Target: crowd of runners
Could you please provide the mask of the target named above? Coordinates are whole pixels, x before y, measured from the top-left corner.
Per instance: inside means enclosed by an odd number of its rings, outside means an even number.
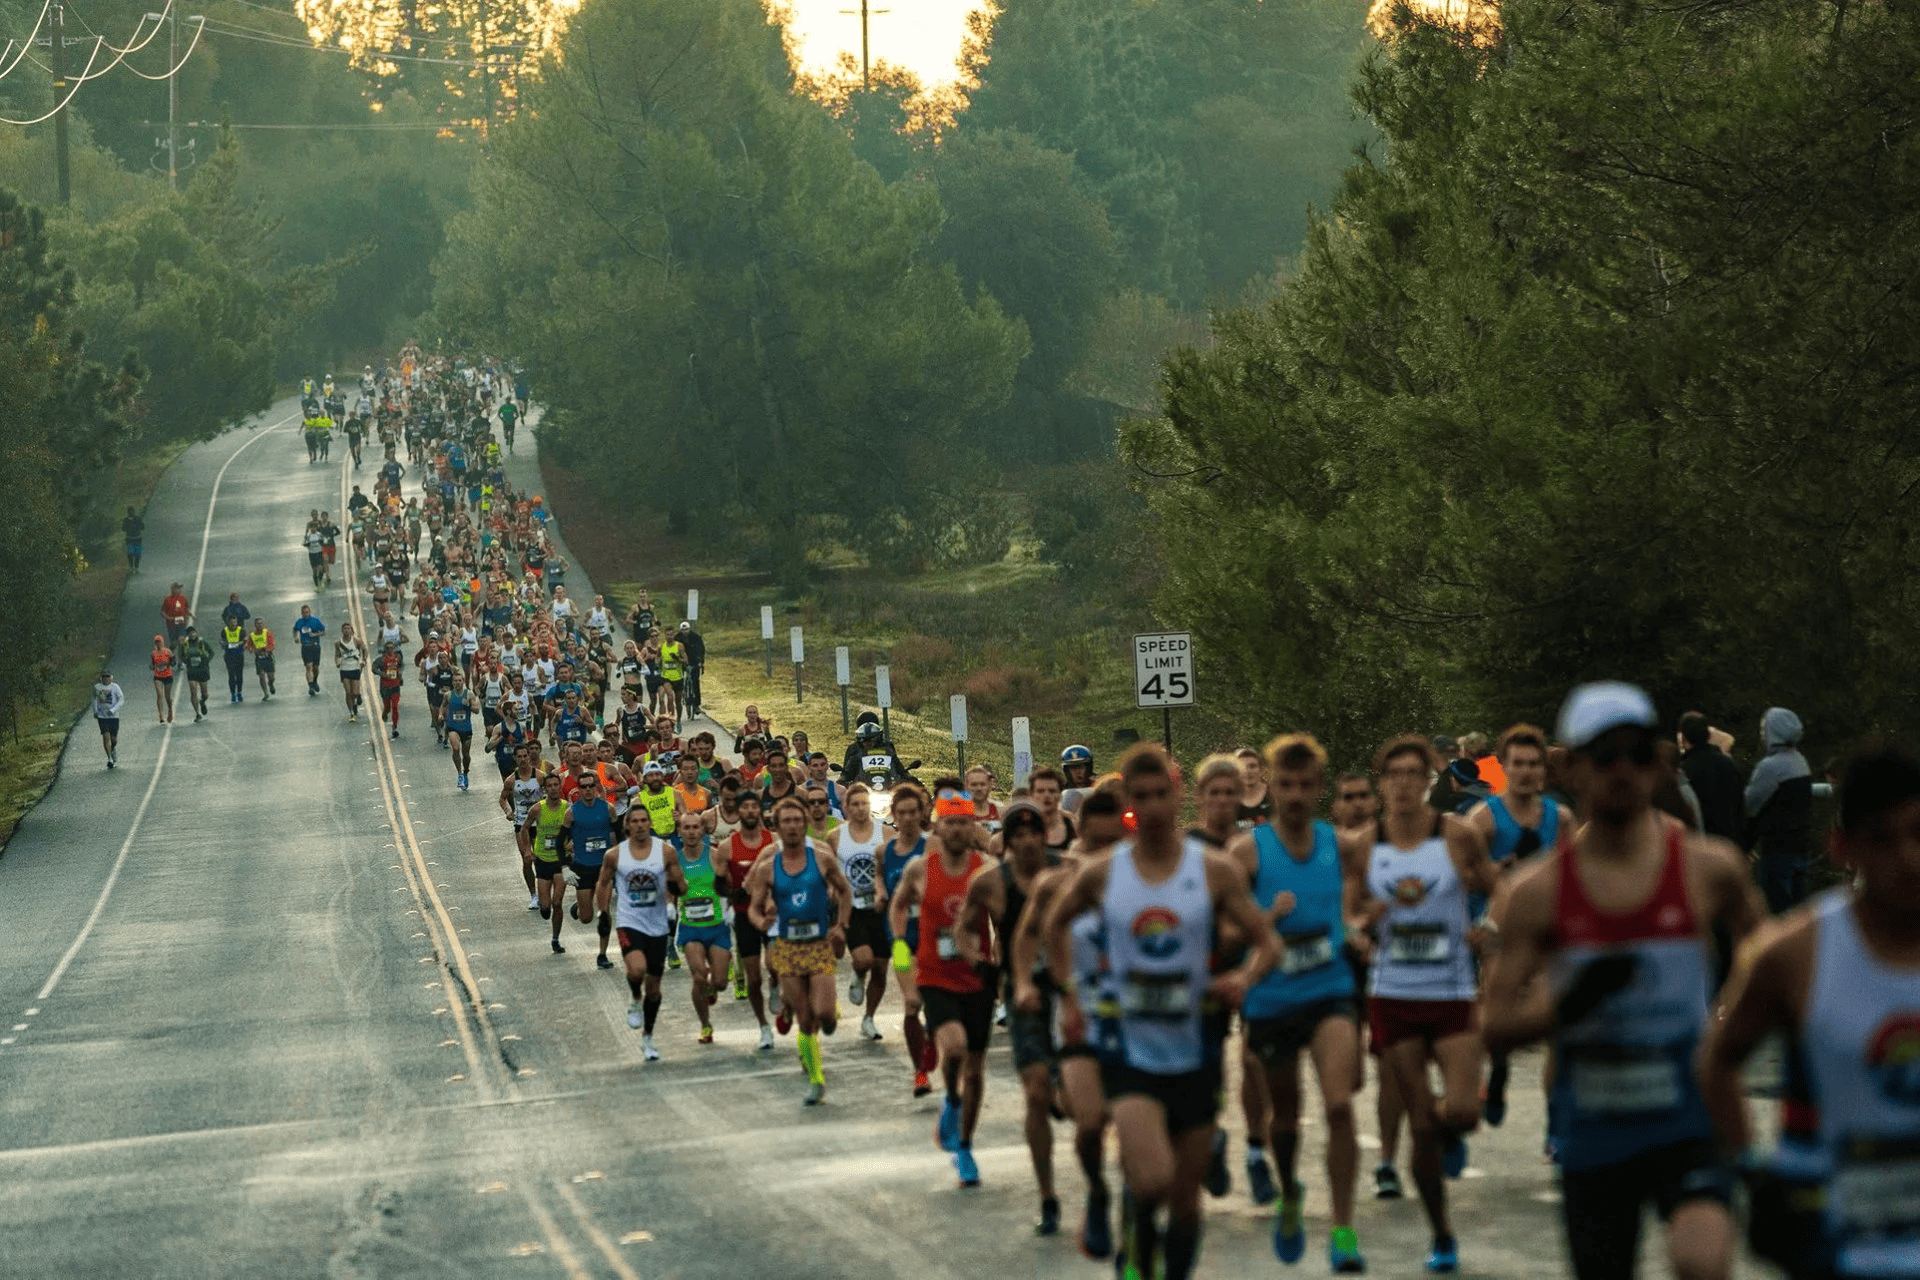
[[[1645,1207],[1662,1218],[1675,1276],[1729,1277],[1737,1254],[1736,1188],[1750,1189],[1750,1245],[1796,1277],[1920,1276],[1920,764],[1897,744],[1867,743],[1842,768],[1830,856],[1846,883],[1813,899],[1763,866],[1760,879],[1726,831],[1727,742],[1697,714],[1679,720],[1684,769],[1648,695],[1626,683],[1583,684],[1566,697],[1553,732],[1518,723],[1490,743],[1411,734],[1381,743],[1368,770],[1331,774],[1325,749],[1306,731],[1182,766],[1154,743],[1135,745],[1108,774],[1077,744],[1004,796],[986,767],[921,784],[868,715],[839,762],[747,707],[734,731],[698,730],[703,639],[641,598],[618,620],[601,597],[572,601],[541,500],[508,485],[493,428],[525,420],[525,389],[488,366],[427,360],[410,347],[391,370],[369,371],[353,411],[313,410],[381,455],[341,518],[316,509],[303,532],[318,592],[343,577],[370,598],[372,635],[332,634],[308,605],[291,625],[311,698],[329,645],[349,722],[368,707],[393,739],[418,724],[449,757],[450,785],[468,791],[478,747],[541,941],[563,954],[571,922],[629,988],[628,1022],[653,1062],[666,975],[682,969],[703,1046],[721,1018],[752,1019],[764,1053],[791,1034],[809,1107],[826,1100],[829,1042],[845,1019],[876,1042],[897,1026],[908,1053],[901,1088],[942,1095],[934,1135],[964,1188],[981,1182],[972,1148],[995,1031],[1011,1045],[1044,1236],[1064,1228],[1053,1125],[1065,1119],[1084,1189],[1076,1236],[1124,1277],[1189,1277],[1200,1250],[1203,1194],[1232,1195],[1229,1128],[1241,1128],[1246,1194],[1273,1207],[1272,1248],[1283,1265],[1306,1255],[1308,1182],[1324,1178],[1331,1272],[1365,1271],[1354,1211],[1361,1179],[1356,1098],[1372,1074],[1380,1152],[1371,1194],[1400,1200],[1402,1160],[1431,1233],[1427,1271],[1457,1271],[1462,1249],[1446,1186],[1466,1168],[1468,1135],[1506,1120],[1509,1054],[1546,1043],[1544,1150],[1557,1164],[1571,1266],[1583,1280],[1634,1274]],[[274,635],[233,596],[208,642],[175,584],[153,652],[157,715],[170,720],[174,666],[182,663],[198,721],[216,653],[225,654],[230,700],[242,702],[249,656],[264,699],[274,697]],[[1809,792],[1797,721],[1775,708],[1762,731],[1769,751],[1732,812],[1761,827]],[[1778,1152],[1756,1154],[1741,1065],[1775,1033],[1787,1047]],[[1302,1097],[1316,1097],[1327,1141],[1321,1175],[1299,1168]],[[122,693],[106,675],[96,694],[110,768]]]

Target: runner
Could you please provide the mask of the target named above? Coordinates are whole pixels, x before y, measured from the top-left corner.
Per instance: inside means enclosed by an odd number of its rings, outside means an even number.
[[[464,792],[468,791],[473,725],[473,700],[463,674],[456,668],[450,670],[451,686],[446,696],[443,721],[445,738],[450,746],[458,790]]]
[[[534,902],[542,920],[551,922],[551,949],[554,954],[564,954],[560,936],[564,916],[567,861],[563,827],[569,806],[563,797],[560,775],[552,773],[534,779],[530,752],[526,754],[526,776],[517,775],[504,786],[501,801],[515,825],[517,847],[534,891]],[[531,782],[540,798],[534,804],[521,806],[526,782]]]
[[[1834,888],[1772,925],[1739,959],[1723,1001],[1724,1016],[1710,1023],[1701,1059],[1700,1085],[1724,1150],[1735,1152],[1752,1185],[1749,1243],[1796,1280],[1920,1276],[1920,1217],[1915,1216],[1915,1151],[1920,1149],[1920,1077],[1913,1048],[1920,1007],[1920,764],[1902,744],[1871,738],[1854,749],[1843,766],[1831,858],[1850,872],[1852,885]],[[1743,1093],[1743,1064],[1775,1032],[1784,1033],[1787,1064],[1780,1142],[1770,1159],[1756,1154]]]
[[[1468,812],[1468,823],[1487,847],[1491,860],[1509,877],[1530,857],[1557,848],[1560,831],[1573,831],[1573,816],[1564,806],[1544,798],[1547,767],[1545,732],[1527,723],[1508,728],[1498,739],[1495,755],[1504,773],[1505,791],[1488,798]],[[1490,1051],[1488,1076],[1482,1104],[1482,1116],[1490,1127],[1499,1127],[1504,1121],[1509,1070],[1507,1053]],[[1486,917],[1488,900],[1484,894],[1470,897],[1470,910],[1478,925]]]
[[[598,776],[588,773],[577,778],[576,793],[563,820],[563,845],[570,850],[570,861],[575,874],[576,902],[571,910],[572,917],[584,925],[595,925],[595,897],[608,849],[612,843],[614,816],[611,808],[603,797]],[[599,950],[596,963],[600,969],[610,969],[614,966],[606,954],[612,928],[612,918],[603,912],[598,921]]]
[[[379,721],[390,721],[390,738],[399,739],[399,717],[404,675],[404,663],[395,640],[387,639],[382,642],[382,651],[374,662],[381,704]]]
[[[165,633],[168,647],[179,653],[188,626],[195,621],[190,602],[184,592],[184,584],[176,582],[172,584],[169,594],[163,598],[161,609],[165,623]]]
[[[1033,884],[1029,900],[1015,927],[1009,965],[1015,981],[1014,1007],[1022,1015],[1048,1014],[1065,1107],[1075,1126],[1074,1151],[1089,1188],[1078,1245],[1087,1256],[1100,1260],[1112,1253],[1110,1194],[1103,1172],[1104,1139],[1109,1119],[1096,1051],[1081,1025],[1078,1035],[1069,1039],[1060,1023],[1056,984],[1045,956],[1044,923],[1053,901],[1086,863],[1105,854],[1126,835],[1119,779],[1111,776],[1097,784],[1080,808],[1081,834],[1058,867],[1041,874]],[[1083,1007],[1107,998],[1100,993],[1108,979],[1105,944],[1097,910],[1089,909],[1073,921],[1073,981],[1079,985]]]
[[[763,806],[758,792],[744,789],[737,796],[739,827],[727,840],[727,879],[732,888],[733,926],[736,942],[735,953],[739,961],[735,968],[734,991],[735,999],[747,998],[760,1028],[760,1050],[767,1051],[774,1049],[774,1033],[768,1024],[761,961],[767,934],[753,922],[750,910],[752,901],[746,882],[763,852],[775,843],[775,836],[762,825]]]
[[[1098,910],[1113,978],[1112,1003],[1097,1001],[1098,1041],[1106,1096],[1110,1099],[1127,1188],[1123,1233],[1125,1271],[1144,1277],[1188,1280],[1201,1244],[1200,1195],[1219,1103],[1222,1068],[1205,1027],[1204,1000],[1210,997],[1231,1008],[1278,959],[1279,941],[1250,896],[1243,870],[1178,828],[1182,794],[1170,760],[1156,743],[1132,747],[1119,766],[1127,804],[1137,818],[1134,837],[1079,870],[1049,909],[1045,929],[1051,972],[1072,973],[1073,919],[1086,909]],[[1235,922],[1249,940],[1248,957],[1239,967],[1209,978],[1214,920]],[[1061,985],[1061,1031],[1070,1040],[1086,1034],[1086,1017],[1071,979]],[[1157,1213],[1163,1204],[1170,1210],[1163,1251]]]
[[[317,512],[310,519],[303,534],[302,539],[307,551],[312,582],[316,591],[325,591],[329,574],[325,554],[325,537]]]
[[[158,723],[172,723],[172,691],[174,679],[174,654],[167,646],[164,635],[155,635],[149,659],[154,685]]]
[[[634,802],[634,807],[643,810],[648,814],[656,836],[663,839],[671,837],[675,832],[680,802],[676,792],[667,786],[667,769],[657,761],[648,761],[640,770],[641,790]]]
[[[1391,1074],[1375,1068],[1377,1132],[1381,1143],[1380,1159],[1374,1171],[1374,1196],[1380,1200],[1401,1199],[1405,1191],[1396,1166],[1400,1134],[1405,1126],[1405,1109]],[[1378,805],[1370,775],[1359,772],[1342,772],[1334,782],[1335,797],[1330,807],[1330,819],[1341,836],[1360,828],[1370,839],[1375,831]],[[1364,949],[1368,940],[1354,930],[1346,938],[1345,959],[1355,974],[1356,1004],[1360,1017],[1361,1032],[1366,1041],[1366,1055],[1356,1064],[1355,1095],[1364,1088],[1365,1056],[1379,1057],[1379,1045],[1367,1034],[1369,951]]]
[[[870,791],[864,783],[853,783],[845,793],[846,821],[840,830],[836,851],[853,892],[847,939],[853,975],[848,991],[849,1004],[862,1010],[860,1033],[864,1039],[875,1041],[884,1039],[873,1019],[887,987],[883,959],[889,950],[887,922],[878,904],[882,897],[878,852],[882,834],[879,825],[872,820]]]
[[[894,970],[903,1001],[903,1033],[914,1072],[913,1097],[927,1096],[932,1090],[929,1074],[936,1062],[932,1043],[921,1017],[921,1007],[914,976],[914,957],[918,955],[920,934],[919,903],[908,904],[904,931],[892,924],[891,901],[909,864],[924,853],[927,841],[923,826],[932,804],[918,784],[908,781],[892,789],[890,815],[896,833],[883,846],[880,864],[883,895],[876,906],[887,911]],[[904,955],[899,944],[905,943]]]
[[[990,920],[1006,979],[1006,1000],[1014,1002],[1014,940],[1017,927],[1037,879],[1059,863],[1059,856],[1045,848],[1045,823],[1037,805],[1026,799],[1015,799],[999,814],[1006,859],[977,872],[970,880],[955,935],[969,945],[977,936],[977,923]],[[1042,996],[1039,1009],[1031,1013],[1014,1008],[1009,1016],[1013,1063],[1021,1082],[1025,1104],[1024,1132],[1041,1200],[1036,1235],[1049,1236],[1059,1232],[1061,1210],[1054,1179],[1052,1116],[1057,1102],[1053,1079],[1059,1061],[1053,1041],[1051,1001]],[[973,799],[977,822],[978,794]]]
[[[322,653],[322,639],[327,629],[324,623],[313,614],[311,606],[302,604],[300,615],[292,625],[292,630],[300,647],[301,657],[310,697],[319,696],[318,676]]]
[[[350,723],[357,722],[357,713],[361,703],[360,685],[363,671],[368,661],[368,648],[355,633],[352,624],[343,622],[340,639],[334,644],[334,658],[342,685]]]
[[[1264,774],[1274,817],[1235,840],[1228,854],[1252,879],[1254,900],[1278,929],[1282,944],[1279,964],[1256,984],[1244,1001],[1247,1055],[1264,1078],[1271,1103],[1268,1135],[1281,1192],[1274,1233],[1275,1255],[1290,1265],[1304,1254],[1303,1189],[1296,1176],[1300,1100],[1299,1069],[1303,1051],[1311,1057],[1328,1133],[1326,1159],[1331,1205],[1330,1269],[1337,1275],[1366,1271],[1353,1225],[1358,1150],[1351,1096],[1359,1047],[1354,975],[1344,958],[1345,919],[1363,911],[1368,840],[1361,832],[1344,841],[1332,824],[1312,818],[1325,788],[1326,752],[1311,735],[1293,734],[1276,738],[1266,751]],[[1242,779],[1237,774],[1231,780],[1237,798]]]
[[[221,636],[228,680],[230,704],[244,702],[244,663],[248,645],[248,634],[241,622],[230,615],[223,615]]]
[[[834,980],[837,959],[844,954],[846,928],[851,907],[851,890],[836,855],[806,838],[807,812],[798,800],[787,799],[773,807],[780,846],[761,857],[747,881],[754,923],[771,933],[770,960],[783,987],[784,1002],[798,1021],[797,1053],[810,1082],[804,1105],[817,1105],[824,1099],[824,1072],[819,1033],[834,1034],[838,1016]]]
[[[124,692],[114,680],[110,670],[103,670],[91,693],[91,708],[101,735],[107,768],[111,770],[117,765],[117,737],[119,730],[119,717],[125,703]]]
[[[275,682],[275,636],[267,627],[263,617],[254,617],[253,630],[246,636],[246,650],[254,656],[256,675],[260,684],[263,701],[269,700],[277,690]]]
[[[196,627],[190,625],[186,629],[181,654],[186,667],[189,697],[195,712],[195,724],[204,719],[207,713],[208,687],[214,655],[213,646],[199,635]]]
[[[674,840],[684,885],[678,906],[677,943],[689,970],[692,1005],[700,1024],[699,1044],[714,1044],[711,1010],[715,998],[725,990],[732,938],[724,919],[728,886],[726,861],[713,858],[713,841],[702,813],[683,810],[678,818]]]
[[[1695,1078],[1693,1060],[1707,1025],[1716,921],[1739,943],[1764,917],[1742,854],[1721,840],[1692,836],[1650,804],[1662,772],[1653,702],[1636,686],[1604,682],[1576,687],[1561,710],[1556,736],[1569,751],[1566,776],[1588,819],[1513,884],[1497,914],[1501,946],[1488,974],[1484,1011],[1486,1044],[1498,1052],[1549,1037],[1554,1047],[1553,1134],[1561,1170],[1562,1214],[1575,1275],[1585,1277],[1634,1275],[1644,1206],[1649,1200],[1669,1227],[1668,1244],[1676,1276],[1727,1278],[1733,1261],[1732,1191]]]
[[[1467,1163],[1463,1135],[1478,1126],[1481,1040],[1474,1024],[1476,977],[1468,940],[1468,892],[1491,892],[1498,875],[1483,846],[1461,818],[1434,812],[1425,799],[1440,759],[1428,738],[1411,735],[1388,739],[1375,754],[1373,765],[1383,803],[1368,862],[1366,925],[1379,931],[1372,958],[1369,1000],[1370,1035],[1379,1048],[1382,1072],[1391,1073],[1406,1105],[1413,1141],[1413,1174],[1433,1235],[1427,1270],[1447,1273],[1458,1269],[1458,1246],[1448,1217],[1443,1172],[1457,1178]],[[1445,1093],[1436,1100],[1429,1086],[1429,1061],[1438,1065]]]
[[[667,842],[655,836],[647,814],[637,806],[626,815],[625,838],[608,857],[607,873],[598,878],[597,907],[605,920],[610,910],[618,935],[630,996],[627,1017],[628,1027],[642,1031],[643,1058],[650,1063],[661,1059],[652,1035],[662,1000],[660,985],[667,947],[669,894],[685,894],[686,886],[678,855],[670,851]]]
[[[978,1187],[981,1178],[971,1149],[984,1089],[984,1062],[993,1019],[993,989],[978,967],[987,959],[987,923],[979,917],[965,939],[959,938],[959,918],[971,879],[983,868],[998,865],[975,848],[974,806],[961,778],[944,776],[934,784],[937,848],[910,860],[890,897],[889,920],[895,938],[895,968],[904,969],[910,951],[904,940],[911,906],[921,904],[919,937],[912,951],[917,999],[907,998],[910,1016],[923,1006],[943,1077],[945,1096],[935,1133],[936,1144],[952,1154],[960,1187]]]

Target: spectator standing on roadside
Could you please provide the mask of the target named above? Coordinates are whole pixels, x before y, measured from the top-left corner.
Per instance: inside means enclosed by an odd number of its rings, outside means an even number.
[[[1745,789],[1746,847],[1758,856],[1758,879],[1771,913],[1780,914],[1806,898],[1810,837],[1812,786],[1810,767],[1798,748],[1804,729],[1798,715],[1785,708],[1775,707],[1767,709],[1760,722],[1763,757],[1754,767]]]
[[[1743,784],[1738,767],[1726,752],[1712,743],[1710,722],[1702,712],[1694,711],[1682,716],[1679,723],[1680,766],[1699,802],[1699,813],[1704,833],[1740,845],[1744,833]]]
[[[131,573],[137,574],[140,569],[140,562],[143,553],[144,521],[134,507],[129,506],[126,511],[126,516],[122,523],[125,540],[125,549]]]

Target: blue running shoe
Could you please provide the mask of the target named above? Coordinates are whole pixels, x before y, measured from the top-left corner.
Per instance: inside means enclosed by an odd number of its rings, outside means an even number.
[[[1282,1195],[1276,1217],[1273,1239],[1274,1252],[1281,1262],[1291,1265],[1298,1262],[1304,1254],[1305,1240],[1303,1217],[1304,1187],[1297,1187],[1293,1197]]]
[[[1255,1159],[1250,1159],[1247,1164],[1247,1171],[1252,1200],[1256,1205],[1263,1206],[1271,1203],[1278,1198],[1279,1192],[1267,1160],[1263,1155]]]
[[[1224,1197],[1231,1189],[1231,1178],[1226,1158],[1227,1152],[1227,1135],[1223,1130],[1216,1127],[1212,1135],[1210,1156],[1204,1184],[1208,1193],[1215,1198]]]
[[[1450,1178],[1459,1178],[1467,1165],[1468,1159],[1467,1144],[1459,1134],[1451,1134],[1442,1154],[1443,1173]]]
[[[1113,1248],[1109,1215],[1108,1197],[1101,1193],[1093,1193],[1088,1197],[1079,1244],[1082,1251],[1087,1257],[1098,1260],[1108,1258]]]
[[[1426,1271],[1437,1274],[1458,1272],[1459,1260],[1456,1240],[1451,1236],[1434,1238],[1429,1257],[1426,1264]]]
[[[977,1164],[970,1149],[962,1147],[954,1151],[954,1162],[960,1187],[965,1188],[978,1187],[980,1183],[980,1176]]]
[[[956,1152],[959,1148],[961,1117],[961,1108],[957,1101],[950,1098],[944,1101],[936,1129],[936,1141],[940,1148],[949,1152]]]
[[[1350,1227],[1339,1227],[1332,1230],[1330,1244],[1330,1269],[1333,1274],[1363,1274],[1366,1270],[1366,1263],[1359,1251],[1356,1232]]]

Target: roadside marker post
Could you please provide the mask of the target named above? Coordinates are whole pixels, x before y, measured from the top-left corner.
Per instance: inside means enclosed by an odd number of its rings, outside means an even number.
[[[766,675],[770,680],[773,661],[774,619],[772,606],[761,606],[761,630],[765,648],[766,668]]]
[[[835,652],[835,670],[836,682],[839,686],[842,716],[843,734],[850,732],[849,711],[849,688],[851,680],[850,661],[850,650],[848,646],[837,646]]]
[[[797,705],[803,703],[803,688],[802,677],[804,661],[804,643],[801,625],[790,626],[790,648],[793,665]]]
[[[890,666],[882,664],[875,667],[876,699],[882,718],[883,732],[890,742],[890,709],[892,702],[892,695],[890,679]]]
[[[1012,786],[1016,790],[1028,787],[1033,765],[1030,718],[1022,716],[1012,719],[1013,775]]]
[[[957,771],[963,779],[966,771],[966,745],[968,738],[968,726],[966,700],[965,694],[955,694],[950,697],[951,734],[956,745],[957,761]]]

